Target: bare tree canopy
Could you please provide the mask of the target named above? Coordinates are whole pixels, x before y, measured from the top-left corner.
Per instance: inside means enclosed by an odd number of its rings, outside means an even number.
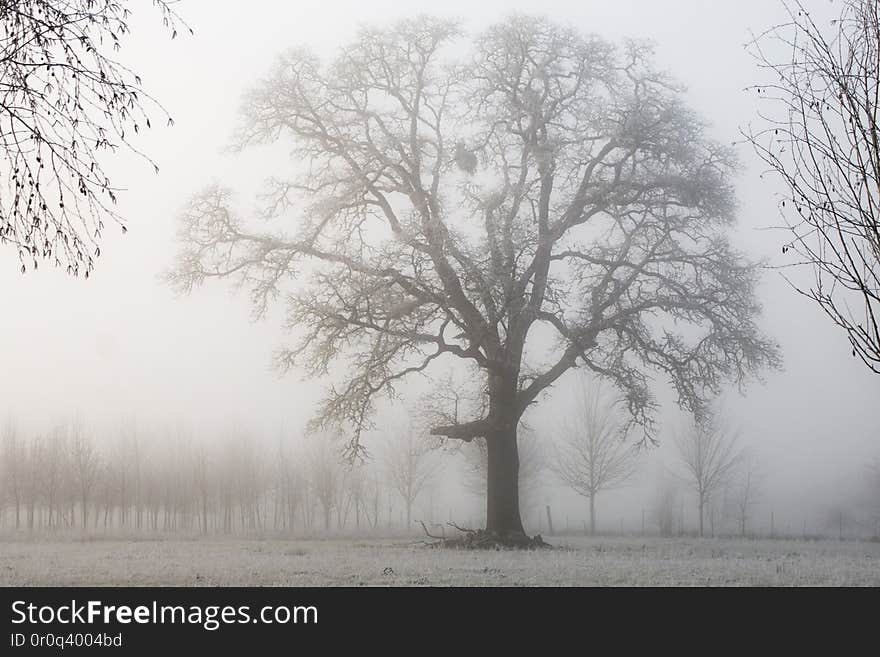
[[[579,382],[574,417],[563,419],[558,432],[559,437],[551,467],[561,481],[580,495],[589,499],[590,533],[595,533],[596,520],[595,499],[599,492],[625,484],[633,476],[636,465],[636,453],[634,447],[626,442],[625,424],[616,417],[614,408],[604,396],[599,386],[590,384],[582,378]]]
[[[724,234],[734,221],[731,150],[706,138],[703,122],[684,105],[678,85],[651,67],[649,48],[632,42],[620,47],[537,18],[516,15],[479,34],[468,57],[449,47],[463,35],[455,23],[427,18],[402,22],[389,29],[366,29],[327,66],[303,49],[285,53],[267,78],[246,97],[239,146],[289,139],[300,167],[297,179],[270,181],[264,215],[275,227],[254,227],[237,213],[228,190],[213,187],[196,196],[182,216],[180,258],[169,278],[183,291],[212,278],[227,278],[249,287],[258,315],[282,293],[289,301],[288,322],[303,339],[278,355],[280,367],[302,366],[315,375],[326,374],[329,364],[346,358],[346,382],[331,390],[319,413],[319,423],[347,421],[354,427],[350,448],[356,452],[378,396],[393,396],[402,380],[450,357],[478,365],[489,397],[484,415],[432,428],[434,434],[467,441],[485,437],[488,450],[487,530],[502,535],[523,535],[518,503],[516,429],[525,410],[567,370],[581,365],[621,389],[633,420],[650,429],[655,402],[650,391],[648,368],[666,374],[684,408],[701,414],[707,397],[728,380],[740,381],[778,360],[776,347],[757,330],[756,268],[732,248]],[[554,334],[555,350],[533,349],[539,327]]]
[[[160,111],[170,124],[171,120],[163,108],[141,88],[141,78],[114,58],[129,32],[130,2],[103,0],[4,0],[0,9],[0,158],[0,186],[0,242],[17,249],[23,273],[42,259],[66,268],[68,274],[89,276],[100,253],[100,241],[107,220],[115,221],[126,231],[124,220],[113,208],[120,188],[111,182],[104,168],[104,152],[125,147],[145,158],[129,141],[131,134],[151,126],[148,109]],[[151,0],[173,37],[183,23],[165,0]]]
[[[761,158],[788,188],[779,205],[793,238],[782,249],[783,253],[790,251],[814,271],[814,284],[808,288],[796,286],[799,291],[815,301],[846,334],[852,346],[852,355],[860,358],[873,372],[880,373],[880,126],[878,122],[878,96],[880,92],[880,8],[875,0],[844,0],[840,17],[827,26],[817,24],[799,0],[786,4],[790,20],[765,32],[753,42],[753,52],[772,81],[754,88],[764,100],[763,128],[746,134]]]

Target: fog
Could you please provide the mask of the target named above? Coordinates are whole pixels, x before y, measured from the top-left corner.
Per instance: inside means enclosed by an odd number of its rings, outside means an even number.
[[[275,349],[292,341],[282,328],[283,306],[273,306],[265,317],[254,322],[247,292],[214,280],[187,295],[178,295],[161,277],[175,262],[179,213],[193,194],[216,180],[234,187],[240,207],[251,207],[264,177],[290,172],[289,149],[284,143],[234,153],[229,149],[243,94],[265,75],[281,51],[303,44],[330,58],[365,25],[382,25],[421,13],[459,18],[472,34],[513,11],[534,12],[533,2],[310,2],[282,3],[258,0],[243,4],[188,0],[177,9],[196,32],[170,40],[147,5],[137,11],[123,57],[175,119],[172,127],[157,124],[134,142],[158,163],[159,173],[130,154],[117,156],[110,169],[127,190],[120,195],[118,211],[129,220],[127,235],[110,226],[93,276],[75,279],[48,266],[22,276],[14,249],[0,248],[0,287],[3,291],[0,349],[0,414],[12,416],[26,434],[43,433],[74,418],[93,431],[99,444],[112,444],[121,427],[138,424],[144,440],[180,429],[208,444],[236,431],[247,432],[269,460],[280,434],[302,437],[330,378],[305,380],[296,370],[282,375],[271,364]],[[771,513],[778,533],[827,532],[830,510],[853,500],[870,463],[880,456],[880,378],[852,356],[845,337],[812,302],[796,293],[775,267],[792,261],[780,251],[787,234],[770,228],[779,225],[777,181],[761,175],[761,166],[748,144],[736,146],[742,166],[736,180],[738,219],[733,241],[753,259],[767,260],[759,289],[762,330],[780,345],[784,368],[764,371],[763,381],[751,381],[742,393],[730,387],[721,401],[726,419],[760,465],[761,491],[751,515],[755,532],[768,533]],[[728,3],[681,0],[667,2],[586,0],[576,3],[547,0],[539,8],[550,19],[617,42],[628,36],[653,42],[656,65],[686,86],[685,100],[711,125],[710,136],[724,143],[743,141],[740,131],[756,118],[756,98],[745,88],[762,80],[753,59],[744,47],[751,35],[783,19],[783,9],[763,0]],[[660,479],[671,479],[681,489],[685,529],[693,531],[696,520],[695,502],[687,491],[673,436],[688,423],[660,373],[651,386],[661,403],[656,446],[640,450],[638,471],[626,486],[598,494],[600,531],[639,531],[644,511],[651,515]],[[468,486],[464,458],[447,450],[436,457],[444,464],[436,482],[416,500],[413,518],[475,526],[483,523],[484,503]],[[522,511],[528,530],[546,530],[546,506],[551,507],[556,529],[582,530],[589,515],[585,500],[566,489],[548,468]],[[403,430],[428,386],[416,381],[395,404],[383,404],[365,443],[378,468],[388,437]],[[559,435],[559,420],[572,412],[574,373],[568,373],[525,417],[539,444]],[[809,272],[787,268],[784,275],[809,285]],[[816,10],[831,14],[837,6],[816,1]],[[398,499],[391,515],[400,524],[402,505]]]

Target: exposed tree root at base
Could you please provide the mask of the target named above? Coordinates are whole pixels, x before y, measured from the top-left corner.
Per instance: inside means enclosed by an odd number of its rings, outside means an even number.
[[[518,532],[498,533],[481,529],[477,530],[460,527],[454,523],[446,523],[461,533],[454,537],[438,536],[430,533],[422,521],[418,521],[430,541],[425,541],[424,545],[434,548],[469,549],[498,550],[505,549],[548,549],[554,547],[544,541],[540,535],[531,537],[524,533]]]

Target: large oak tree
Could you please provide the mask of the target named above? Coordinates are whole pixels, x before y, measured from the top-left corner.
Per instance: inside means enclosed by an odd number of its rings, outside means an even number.
[[[331,389],[317,417],[323,423],[343,421],[352,425],[351,448],[357,451],[377,400],[415,373],[427,373],[443,360],[462,359],[481,372],[488,397],[483,414],[432,427],[433,434],[451,439],[485,438],[488,450],[487,530],[508,541],[524,537],[518,502],[517,426],[525,411],[570,368],[585,367],[621,390],[633,421],[650,429],[655,403],[649,388],[650,370],[665,374],[683,407],[698,414],[726,379],[738,381],[778,359],[775,348],[757,329],[756,268],[733,249],[723,233],[734,221],[733,153],[706,137],[702,121],[684,105],[679,86],[651,66],[649,48],[630,42],[621,47],[541,19],[516,15],[479,34],[467,55],[456,23],[426,18],[405,21],[385,29],[366,29],[327,65],[303,49],[288,52],[246,98],[239,146],[281,141],[293,148],[297,175],[270,181],[265,216],[273,225],[255,227],[237,214],[229,190],[213,187],[194,197],[182,218],[182,251],[170,279],[185,291],[210,278],[230,279],[249,287],[258,315],[280,294],[289,302],[288,321],[302,339],[278,356],[282,367],[304,367],[317,376],[336,364],[345,382]]]

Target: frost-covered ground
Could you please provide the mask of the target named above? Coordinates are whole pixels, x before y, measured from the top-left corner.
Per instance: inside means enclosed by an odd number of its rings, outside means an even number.
[[[880,585],[880,543],[824,541],[708,539],[612,538],[557,537],[551,540],[559,549],[538,552],[498,551],[485,552],[430,549],[407,540],[288,540],[204,539],[182,540],[86,540],[44,541],[17,539],[0,540],[0,584],[7,586],[34,585],[238,585],[285,586],[436,585],[482,586],[581,585],[820,585]]]

